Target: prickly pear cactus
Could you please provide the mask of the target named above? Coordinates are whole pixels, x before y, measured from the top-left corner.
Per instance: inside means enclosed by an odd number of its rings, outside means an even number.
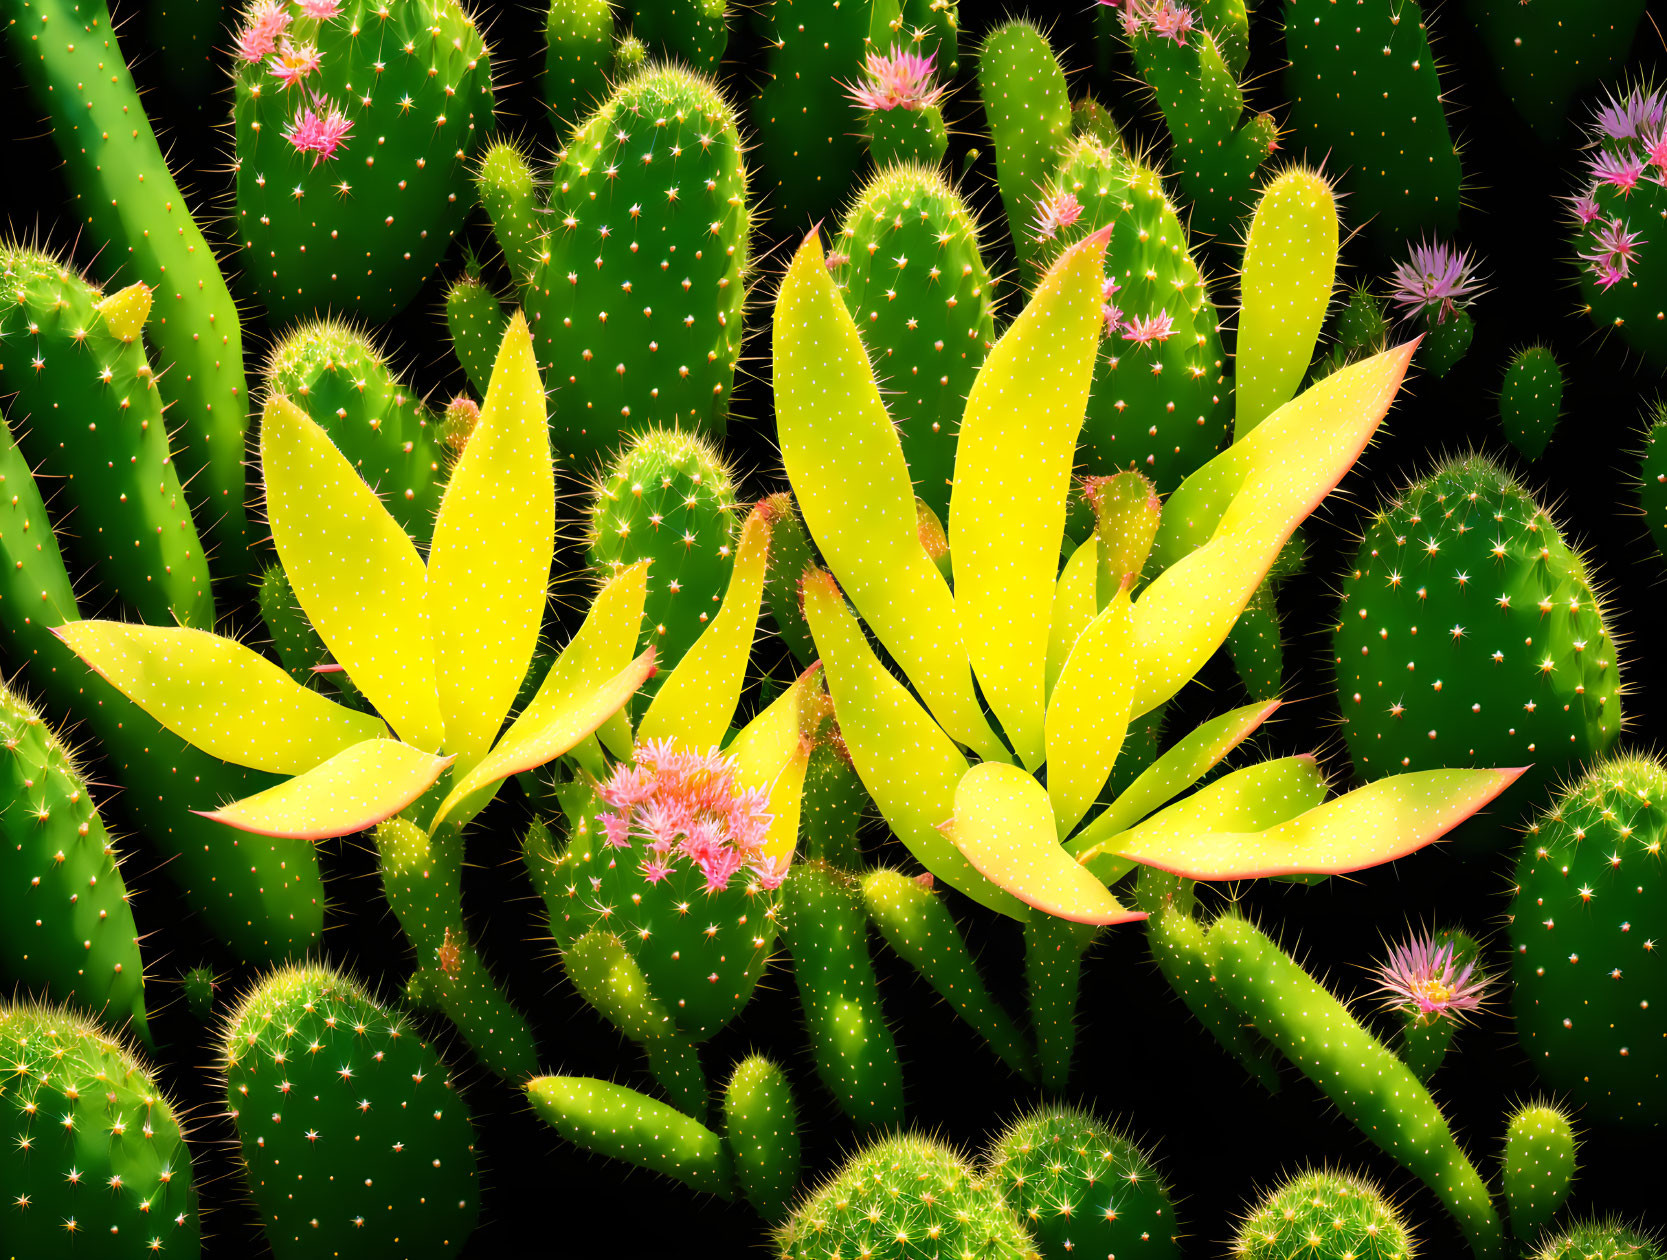
[[[1653,757],[1627,756],[1601,761],[1567,790],[1528,829],[1517,864],[1511,912],[1513,1012],[1522,1049],[1546,1083],[1584,1104],[1586,1116],[1607,1123],[1649,1128],[1667,1120],[1667,972],[1659,944],[1667,935],[1661,851],[1667,828],[1667,768]]]
[[[227,1108],[237,1127],[246,1176],[268,1242],[277,1260],[303,1260],[334,1252],[440,1258],[458,1254],[474,1227],[480,1200],[471,1120],[444,1064],[402,1014],[379,1005],[358,983],[322,965],[281,968],[258,982],[227,1020],[222,1046]]]
[[[963,200],[937,171],[911,164],[887,169],[864,186],[845,215],[830,266],[871,356],[918,492],[941,521],[947,518],[959,424],[972,382],[994,340],[994,284],[982,257],[978,225]]]
[[[1548,1227],[1569,1196],[1576,1169],[1576,1139],[1568,1112],[1552,1104],[1542,1102],[1518,1107],[1508,1118],[1502,1165],[1502,1179],[1512,1232],[1520,1241],[1536,1238]]]
[[[58,258],[34,248],[0,244],[0,344],[0,395],[9,395],[7,419],[34,468],[62,487],[55,503],[69,557],[145,622],[211,628],[215,618],[207,561],[175,467],[161,398],[141,334],[152,306],[151,291],[140,283],[106,296]]]
[[[1016,1213],[959,1153],[934,1139],[900,1134],[865,1146],[801,1203],[774,1237],[780,1260],[824,1260],[831,1256],[861,1256],[881,1260],[909,1260],[921,1256],[975,1256],[983,1260],[1021,1260],[1038,1255]]]
[[[1289,1179],[1265,1197],[1244,1220],[1232,1247],[1232,1255],[1250,1260],[1284,1260],[1302,1255],[1317,1260],[1413,1260],[1415,1244],[1397,1208],[1366,1180],[1346,1172],[1308,1172]]]
[[[569,136],[552,172],[548,216],[538,212],[531,168],[511,144],[492,145],[480,166],[479,189],[530,321],[547,385],[560,395],[552,416],[554,446],[584,472],[618,445],[622,434],[662,426],[719,436],[724,433],[740,345],[751,223],[746,172],[734,112],[713,81],[676,67],[650,67],[622,84]]]
[[[544,99],[560,120],[571,123],[590,110],[606,95],[609,63],[615,40],[612,0],[549,0],[545,26],[546,50],[543,78]]]
[[[134,1031],[148,1043],[149,1037],[138,935],[114,844],[90,795],[85,774],[76,757],[27,700],[0,681],[0,798],[9,803],[0,813],[0,886],[7,892],[7,909],[0,916],[0,953],[6,977],[24,990],[75,1003],[117,1029],[132,1021]]]
[[[649,430],[620,451],[599,479],[590,506],[588,561],[600,582],[645,559],[650,559],[641,643],[656,648],[659,681],[670,673],[718,611],[733,565],[737,530],[734,480],[720,449],[701,437],[673,430]]]
[[[1092,1113],[1077,1107],[1051,1104],[1020,1118],[1001,1134],[986,1157],[987,1176],[1030,1228],[1045,1260],[1073,1260],[1074,1256],[1178,1257],[1180,1253],[1175,1218],[1169,1192],[1147,1155],[1132,1140]]]
[[[1482,456],[1469,456],[1444,462],[1380,506],[1367,525],[1345,587],[1333,644],[1347,742],[1357,772],[1367,778],[1443,766],[1533,765],[1523,779],[1537,785],[1610,746],[1621,727],[1621,688],[1615,646],[1582,558],[1565,540],[1555,519],[1504,469]],[[1513,799],[1524,800],[1534,790],[1519,783]]]
[[[1582,193],[1570,200],[1574,250],[1582,264],[1579,274],[1585,312],[1598,328],[1612,331],[1657,366],[1667,365],[1667,305],[1656,259],[1665,246],[1650,243],[1661,238],[1659,226],[1667,212],[1667,148],[1660,143],[1667,98],[1649,84],[1640,83],[1612,92],[1589,126],[1585,185]]]
[[[1027,282],[1041,242],[1037,228],[1045,212],[1049,179],[1065,154],[1072,135],[1072,115],[1063,69],[1043,33],[1030,20],[1016,19],[997,27],[985,40],[978,54],[979,89],[995,155],[1000,192],[1016,254]]]
[[[469,167],[494,125],[489,53],[469,14],[454,0],[255,0],[243,9],[234,40],[235,228],[248,280],[275,321],[333,309],[381,322],[404,308],[434,269],[470,209]]]
[[[1500,417],[1507,438],[1529,460],[1537,460],[1543,454],[1553,435],[1562,410],[1564,383],[1563,372],[1550,348],[1535,344],[1516,351],[1508,362],[1502,383],[1499,404]]]
[[[72,1255],[103,1258],[201,1255],[198,1201],[191,1161],[174,1107],[143,1062],[124,1045],[69,1009],[18,1002],[0,1002],[0,1056],[8,1074],[0,1095],[0,1184],[5,1197],[3,1247],[7,1257]]]
[[[1591,1219],[1559,1232],[1545,1242],[1532,1253],[1532,1260],[1663,1260],[1667,1252],[1658,1241],[1610,1217],[1604,1220]]]

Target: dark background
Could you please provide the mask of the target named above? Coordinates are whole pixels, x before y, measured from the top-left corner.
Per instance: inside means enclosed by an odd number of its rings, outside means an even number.
[[[1661,387],[1661,374],[1594,330],[1581,313],[1559,198],[1576,190],[1577,150],[1540,143],[1505,102],[1460,6],[1450,0],[1434,14],[1451,124],[1465,146],[1467,191],[1460,241],[1476,249],[1489,287],[1474,306],[1475,344],[1446,380],[1412,377],[1376,443],[1309,527],[1311,564],[1280,595],[1288,631],[1287,706],[1261,742],[1268,753],[1320,750],[1341,786],[1350,772],[1339,741],[1328,644],[1335,588],[1362,511],[1441,454],[1481,448],[1517,467],[1593,559],[1623,651],[1628,746],[1654,749],[1662,737],[1653,697],[1667,692],[1654,650],[1667,603],[1663,562],[1645,535],[1633,488],[1643,422]],[[1072,1093],[1151,1141],[1176,1193],[1189,1256],[1224,1255],[1236,1212],[1285,1170],[1336,1163],[1367,1171],[1404,1199],[1429,1257],[1466,1254],[1439,1204],[1291,1071],[1279,1096],[1266,1097],[1189,1016],[1150,963],[1141,930],[1110,930],[1088,964]],[[479,1126],[485,1185],[482,1224],[466,1255],[758,1256],[765,1233],[753,1213],[562,1145],[513,1092],[479,1069],[441,1021],[428,1025],[454,1062]],[[1464,861],[1440,846],[1387,868],[1309,888],[1278,884],[1234,891],[1343,997],[1368,993],[1364,966],[1409,925],[1457,923],[1489,939],[1497,964],[1511,857],[1509,841],[1493,856]],[[169,1087],[192,1111],[210,1255],[229,1255],[259,1242],[234,1169],[235,1137],[215,1093],[213,1037],[188,1011],[171,981],[196,962],[217,963],[225,998],[244,983],[181,909],[140,836],[125,869],[146,943],[153,1022]],[[599,1075],[651,1088],[638,1055],[562,983],[517,851],[526,804],[509,791],[471,838],[465,909],[510,995],[535,1021],[546,1070]],[[913,1123],[975,1149],[1033,1098],[964,1025],[876,942],[874,954],[901,1048]],[[745,1014],[703,1051],[714,1084],[755,1047],[782,1060],[797,1083],[810,1175],[824,1175],[857,1138],[813,1076],[790,973],[776,965]],[[120,31],[159,133],[212,241],[221,229],[214,208],[229,194],[228,94],[180,100],[170,67],[146,47],[140,21]],[[1462,1033],[1434,1091],[1482,1170],[1494,1168],[1507,1106],[1537,1089],[1503,1009],[1493,1009]],[[8,231],[43,236],[89,267],[97,249],[59,225],[66,200],[52,143],[9,64],[0,61],[0,136],[8,142],[0,198]],[[373,856],[351,841],[329,843],[322,854],[333,897],[326,954],[394,993],[409,969],[409,951],[382,899]],[[768,297],[801,225],[767,220],[755,248],[753,329],[728,443],[748,496],[783,488],[770,425]],[[1495,395],[1508,352],[1535,339],[1550,344],[1566,368],[1565,417],[1545,457],[1528,468],[1501,436]],[[482,4],[504,129],[546,147],[555,134],[541,100],[542,13],[518,4]],[[1592,1130],[1582,1148],[1576,1207],[1637,1218],[1660,1202],[1661,1141]],[[442,402],[464,382],[448,350],[438,280],[380,335],[407,379]],[[1091,12],[1074,4],[1047,25],[1079,91],[1094,90],[1134,139],[1164,137],[1138,82],[1095,76]],[[950,170],[984,131],[972,76],[978,36],[1005,13],[992,3],[963,2],[962,72],[946,113],[954,129]],[[1020,1009],[1022,960],[1017,925],[955,904],[998,995]],[[1252,25],[1251,107],[1282,111],[1278,22],[1265,16]],[[724,80],[736,96],[750,95],[762,61],[759,39],[744,14],[734,19]],[[1005,237],[987,145],[961,183],[996,243]],[[1182,706],[1201,717],[1241,701],[1236,680],[1216,661]],[[1341,281],[1386,274],[1390,263],[1362,238],[1347,245]],[[1662,39],[1648,17],[1638,33],[1631,70],[1648,75],[1663,63]],[[1208,249],[1217,305],[1231,316],[1233,247]],[[251,312],[246,330],[251,356],[261,353],[271,331]],[[118,22],[141,7],[118,0]]]

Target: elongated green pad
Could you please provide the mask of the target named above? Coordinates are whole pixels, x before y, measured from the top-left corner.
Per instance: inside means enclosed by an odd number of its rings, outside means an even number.
[[[1519,1240],[1535,1239],[1547,1228],[1569,1197],[1576,1168],[1576,1138],[1567,1112],[1545,1102],[1518,1107],[1508,1117],[1502,1161],[1502,1177],[1512,1234]]]
[[[756,1053],[738,1064],[724,1092],[725,1139],[734,1164],[737,1181],[745,1197],[767,1222],[778,1222],[786,1217],[801,1171],[800,1119],[789,1082],[779,1065]]]
[[[525,1087],[535,1112],[566,1139],[586,1149],[677,1179],[692,1188],[727,1198],[733,1197],[733,1162],[722,1137],[675,1109],[628,1088],[593,1078],[568,1076],[540,1076]]]
[[[1017,257],[1024,268],[1035,255],[1039,242],[1039,209],[1048,192],[1046,186],[1071,135],[1071,112],[1064,72],[1041,30],[1027,20],[1013,20],[993,30],[986,38],[978,54],[979,88],[995,151],[1000,192]]]

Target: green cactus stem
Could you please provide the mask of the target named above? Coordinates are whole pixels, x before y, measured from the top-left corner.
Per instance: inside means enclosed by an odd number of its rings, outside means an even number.
[[[979,88],[995,154],[1000,194],[1018,261],[1027,277],[1038,254],[1050,182],[1072,136],[1072,113],[1063,70],[1042,32],[1030,21],[1015,19],[995,28],[985,39],[978,56]]]
[[[219,985],[211,968],[202,965],[188,969],[182,976],[180,981],[188,1007],[194,1017],[205,1023],[213,1013],[215,993]]]
[[[1520,1242],[1535,1239],[1546,1230],[1569,1197],[1576,1169],[1577,1142],[1569,1116],[1562,1108],[1543,1102],[1519,1106],[1508,1117],[1502,1161],[1502,1180],[1512,1233]]]
[[[455,356],[463,368],[473,390],[483,398],[486,394],[493,365],[508,319],[496,296],[481,281],[477,272],[471,268],[448,289],[445,302],[448,333]]]
[[[1242,1220],[1231,1253],[1246,1260],[1282,1260],[1299,1255],[1316,1260],[1409,1260],[1417,1254],[1414,1239],[1397,1207],[1369,1182],[1349,1172],[1309,1171],[1287,1179],[1265,1196]]]
[[[1661,554],[1667,558],[1667,403],[1657,403],[1653,409],[1639,466],[1639,501],[1650,536]]]
[[[727,44],[727,0],[635,0],[630,27],[632,35],[661,56],[682,61],[709,75],[717,75]]]
[[[856,875],[865,870],[860,829],[872,801],[856,772],[835,722],[832,729],[814,743],[806,768],[801,804],[798,852],[810,859]]]
[[[799,585],[804,572],[816,562],[816,555],[790,494],[780,491],[761,502],[770,530],[769,552],[764,587],[764,602],[782,639],[801,669],[809,668],[818,658],[801,605]]]
[[[559,121],[571,124],[593,109],[606,94],[610,62],[615,40],[612,0],[549,0],[545,29],[546,49],[542,83],[544,99]]]
[[[1499,415],[1506,436],[1521,454],[1530,461],[1538,460],[1551,440],[1562,412],[1564,385],[1563,372],[1551,350],[1544,345],[1534,345],[1515,350],[1506,366],[1499,399]]]
[[[786,1218],[801,1169],[800,1122],[790,1083],[780,1067],[764,1056],[755,1054],[743,1060],[734,1070],[724,1094],[725,1139],[733,1161],[737,1182],[747,1200],[767,1222],[778,1223]]]
[[[723,1137],[677,1109],[631,1089],[593,1078],[569,1076],[541,1076],[530,1081],[525,1089],[536,1113],[563,1137],[581,1148],[668,1176],[696,1190],[726,1199],[733,1198],[734,1168],[730,1150]]]
[[[1040,1078],[1044,1087],[1059,1092],[1067,1087],[1077,1039],[1077,1009],[1083,961],[1100,932],[1099,928],[1049,916],[1035,915],[1025,925],[1025,972],[1031,1028],[1034,1037]]]
[[[959,52],[960,20],[958,0],[902,0],[902,30],[907,35],[911,48],[919,55],[932,58],[940,73],[952,80],[959,72]]]

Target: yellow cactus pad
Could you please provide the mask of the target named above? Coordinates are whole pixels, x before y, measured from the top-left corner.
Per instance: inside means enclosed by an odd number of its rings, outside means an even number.
[[[736,763],[736,781],[745,788],[768,790],[771,821],[764,844],[765,856],[784,859],[791,856],[796,844],[802,801],[803,783],[813,739],[822,722],[831,714],[832,706],[824,687],[823,669],[819,662],[803,672],[797,680],[738,734],[725,751]]]
[[[1076,640],[1049,701],[1046,716],[1047,790],[1062,840],[1090,809],[1108,778],[1126,737],[1135,679],[1132,648],[1133,614],[1127,590],[1120,591]]]
[[[1046,660],[1046,689],[1050,698],[1067,659],[1078,638],[1095,619],[1097,610],[1097,572],[1098,560],[1097,535],[1091,535],[1072,554],[1063,567],[1055,591]]]
[[[144,282],[136,282],[101,300],[96,308],[106,328],[123,342],[131,342],[138,338],[152,307],[152,290]]]

